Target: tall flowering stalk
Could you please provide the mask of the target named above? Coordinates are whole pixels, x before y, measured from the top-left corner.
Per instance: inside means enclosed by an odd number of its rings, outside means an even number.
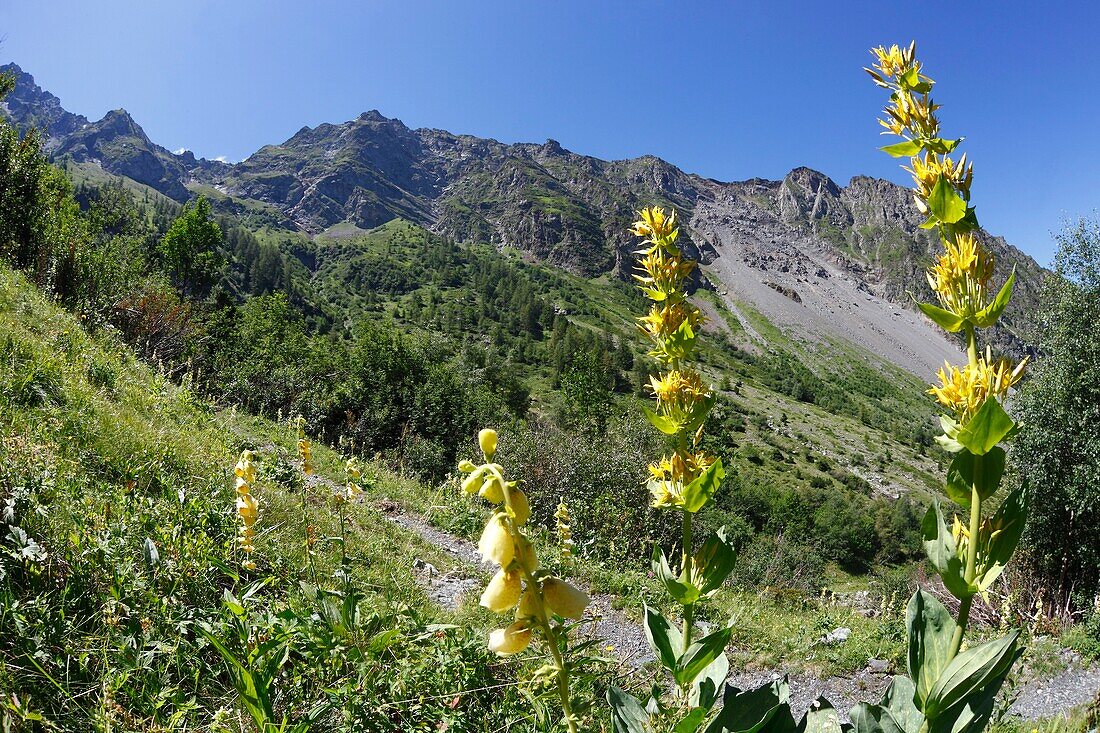
[[[965,334],[968,361],[962,365],[944,364],[929,392],[947,412],[941,418],[943,434],[936,439],[953,457],[945,482],[945,494],[970,515],[965,523],[956,516],[950,528],[936,500],[921,525],[927,556],[948,590],[960,601],[956,618],[932,595],[920,589],[912,598],[907,611],[909,677],[897,677],[880,705],[859,705],[851,711],[856,731],[879,731],[977,733],[988,723],[997,693],[1021,651],[1017,631],[969,649],[962,648],[974,596],[986,593],[1009,561],[1021,536],[1028,508],[1020,489],[1003,498],[994,512],[986,511],[1001,485],[1007,453],[1000,445],[1019,429],[1002,405],[1022,375],[1024,364],[1015,365],[978,348],[977,330],[994,326],[1010,300],[1015,273],[996,291],[993,286],[994,258],[977,236],[978,220],[969,199],[974,167],[965,157],[951,157],[963,139],[944,139],[931,92],[935,82],[924,74],[913,43],[907,48],[875,48],[873,68],[866,69],[876,84],[891,93],[880,125],[903,141],[882,148],[893,157],[908,157],[917,209],[927,217],[923,227],[937,230],[945,250],[927,275],[939,304],[919,303],[920,310],[948,332]]]
[[[580,707],[571,699],[570,676],[576,665],[565,658],[568,652],[567,619],[580,620],[590,600],[587,594],[541,568],[533,546],[523,528],[531,515],[528,500],[516,481],[506,480],[502,466],[493,462],[497,447],[497,433],[489,428],[479,432],[479,443],[484,457],[480,465],[462,460],[458,469],[467,475],[462,485],[466,494],[477,494],[495,507],[479,540],[478,547],[483,558],[499,568],[481,595],[480,604],[496,614],[514,613],[514,622],[490,633],[488,647],[500,656],[516,654],[527,648],[536,632],[540,635],[553,661],[547,672],[554,677],[566,727],[572,733],[578,731]]]
[[[677,700],[669,706],[661,701],[657,686],[648,709],[665,722],[678,719],[676,730],[696,730],[713,708],[729,669],[724,651],[733,628],[729,624],[695,640],[693,620],[697,602],[715,593],[733,569],[735,554],[723,528],[713,534],[696,551],[693,534],[693,516],[710,503],[725,476],[721,460],[701,449],[704,422],[717,397],[690,363],[704,314],[688,301],[687,283],[697,263],[684,257],[676,242],[680,234],[675,213],[658,208],[643,209],[630,231],[643,239],[635,280],[651,303],[648,314],[639,319],[639,328],[653,346],[649,353],[661,365],[661,372],[652,378],[650,386],[655,402],[654,409],[643,408],[653,426],[670,438],[671,451],[649,467],[648,485],[654,507],[681,514],[682,533],[678,569],[674,570],[662,548],[654,546],[651,566],[674,600],[683,608],[680,628],[656,609],[644,607],[644,631],[657,657],[676,682]],[[607,693],[617,722],[648,717],[641,702],[613,687]],[[616,730],[636,730],[624,723]],[[712,726],[722,727],[723,721],[713,720]]]
[[[236,511],[241,521],[241,525],[237,539],[237,546],[243,554],[242,566],[249,571],[257,569],[253,558],[254,548],[254,526],[258,518],[258,500],[250,493],[256,480],[257,472],[254,462],[254,453],[249,450],[243,450],[235,467]]]
[[[309,523],[308,500],[308,482],[304,479],[313,473],[312,452],[312,443],[306,435],[306,421],[304,417],[299,416],[294,419],[293,424],[296,435],[296,447],[299,459],[299,467],[303,475],[301,498],[301,509],[304,537],[304,547],[312,578],[316,581],[316,568],[314,560],[315,552],[314,547],[317,540],[317,532],[315,527]]]

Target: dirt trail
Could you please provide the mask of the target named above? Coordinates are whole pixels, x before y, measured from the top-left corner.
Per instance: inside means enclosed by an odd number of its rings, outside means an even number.
[[[459,571],[440,573],[427,563],[421,562],[412,571],[433,600],[445,608],[457,609],[466,593],[478,594],[481,588],[479,568],[486,570],[474,544],[434,527],[424,517],[404,511],[395,503],[386,502],[381,512],[385,519],[417,534],[427,542],[456,558],[468,571],[467,575]],[[1094,699],[1100,689],[1100,665],[1083,666],[1071,658],[1068,669],[1052,677],[1024,676],[1015,688],[1016,698],[1011,707],[1010,714],[1029,721],[1058,715]],[[870,666],[851,676],[821,678],[805,674],[790,674],[791,706],[797,716],[801,716],[820,695],[828,698],[838,710],[845,711],[859,701],[877,700],[890,682],[891,676],[885,669]],[[614,608],[612,596],[595,594],[585,616],[584,634],[602,640],[627,669],[637,669],[654,658],[639,623],[622,611]],[[729,682],[743,688],[757,686],[782,676],[779,671],[733,673]]]

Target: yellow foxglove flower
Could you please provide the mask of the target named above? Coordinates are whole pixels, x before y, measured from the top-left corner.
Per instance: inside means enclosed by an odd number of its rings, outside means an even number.
[[[249,494],[238,495],[236,502],[237,511],[246,525],[250,526],[256,519],[258,515],[258,504],[256,499]]]
[[[519,600],[516,613],[517,620],[520,620],[539,617],[542,604],[538,594],[529,587],[523,591]]]
[[[480,605],[496,613],[502,613],[515,607],[520,600],[521,588],[521,581],[520,574],[516,571],[509,571],[502,568],[495,575],[486,587],[480,599]]]
[[[533,544],[521,535],[514,540],[515,544],[515,560],[523,569],[532,574],[539,568],[540,564]]]
[[[485,481],[486,474],[488,470],[487,466],[476,467],[463,481],[462,486],[463,491],[468,494],[478,493]]]
[[[490,634],[488,646],[490,650],[501,656],[511,655],[523,651],[530,644],[532,633],[530,625],[524,621],[518,621],[505,628],[495,630]]]
[[[499,479],[495,474],[490,472],[486,477],[478,493],[483,498],[493,504],[501,504],[504,500],[503,488]]]
[[[467,460],[463,460],[459,462],[458,467],[459,471],[463,473],[470,473],[474,472],[477,468],[476,464],[471,461]]]
[[[510,491],[510,504],[513,515],[513,519],[517,526],[523,526],[528,520],[531,513],[529,503],[525,493],[522,490],[515,488]]]
[[[497,448],[497,443],[498,437],[496,431],[491,429],[482,429],[479,433],[478,438],[481,449],[487,460],[491,460],[495,453]]]
[[[587,594],[561,579],[551,577],[543,581],[542,586],[543,598],[548,608],[554,613],[564,618],[580,619],[590,600]]]
[[[491,517],[484,530],[479,540],[478,547],[480,553],[485,559],[503,567],[508,567],[515,555],[515,543],[505,523],[504,515],[498,512]]]

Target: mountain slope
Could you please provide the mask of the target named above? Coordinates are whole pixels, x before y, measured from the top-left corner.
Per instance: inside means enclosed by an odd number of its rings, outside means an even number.
[[[6,113],[20,125],[37,124],[47,131],[52,155],[96,164],[184,201],[191,192],[207,193],[219,208],[260,226],[295,230],[314,236],[342,223],[366,230],[400,218],[459,242],[487,242],[589,277],[607,273],[628,276],[633,244],[625,230],[639,206],[656,204],[677,208],[685,224],[684,244],[707,265],[706,276],[732,310],[744,301],[810,345],[823,333],[849,341],[922,377],[959,353],[958,347],[915,310],[909,296],[932,297],[923,275],[940,243],[923,229],[908,190],[886,181],[858,176],[843,188],[819,172],[799,167],[779,182],[759,179],[725,183],[698,177],[653,156],[621,161],[605,161],[565,150],[552,139],[543,144],[513,144],[430,129],[415,129],[372,110],[346,123],[305,127],[282,144],[265,146],[243,162],[231,165],[172,153],[154,144],[122,109],[94,123],[65,111],[56,98],[38,88],[30,76],[12,65],[18,88],[5,105]],[[1025,352],[1043,270],[1029,257],[1000,238],[982,233],[999,262],[998,279],[1017,268],[1016,295],[993,339],[997,348],[1017,353]]]

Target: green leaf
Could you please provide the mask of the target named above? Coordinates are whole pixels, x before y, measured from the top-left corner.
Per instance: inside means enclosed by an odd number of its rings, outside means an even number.
[[[963,219],[967,211],[967,204],[951,184],[944,176],[940,175],[928,198],[928,206],[931,214],[940,222],[947,224],[953,224]]]
[[[1011,436],[1016,430],[1016,424],[1005,411],[996,398],[991,396],[987,398],[972,418],[959,428],[956,440],[974,455],[985,455],[1004,439]]]
[[[933,595],[919,589],[912,597],[907,607],[906,622],[908,633],[908,668],[914,690],[912,698],[922,707],[930,691],[948,663],[951,639],[956,629],[956,624],[947,609]]]
[[[683,582],[669,565],[665,553],[659,546],[655,545],[652,553],[651,566],[654,572],[664,583],[668,591],[680,605],[689,605],[695,603],[701,596],[701,590],[690,582]]]
[[[952,139],[934,138],[922,141],[924,145],[933,151],[942,154],[950,154],[958,145],[962,143],[965,138]]]
[[[206,629],[199,628],[199,632],[221,655],[229,671],[234,687],[238,694],[242,704],[256,723],[260,730],[265,730],[269,722],[274,722],[275,718],[267,686],[264,680],[260,679],[226,647],[222,640]]]
[[[1021,486],[1006,497],[991,519],[991,525],[997,529],[989,543],[983,563],[983,570],[975,582],[981,591],[987,590],[1002,572],[1014,553],[1024,530],[1028,511],[1027,497]]]
[[[679,660],[679,667],[674,676],[680,685],[688,685],[710,665],[719,655],[723,655],[732,631],[732,626],[726,626],[703,637],[690,645]]]
[[[954,313],[934,305],[925,303],[918,302],[917,305],[919,309],[935,323],[948,332],[953,333],[961,331],[965,324],[966,319]]]
[[[682,637],[678,629],[671,625],[668,621],[660,612],[645,605],[644,610],[643,625],[646,637],[664,666],[675,674],[678,669],[679,650],[682,646]]]
[[[955,541],[943,518],[938,501],[934,501],[926,514],[921,526],[923,542],[926,553],[933,567],[943,580],[944,584],[952,594],[961,599],[973,595],[974,591],[965,580],[965,569],[962,559],[958,556]]]
[[[729,671],[729,661],[725,654],[720,654],[705,668],[697,675],[691,684],[688,701],[690,705],[702,708],[709,711],[715,704]]]
[[[929,721],[935,721],[941,714],[962,704],[991,682],[1006,673],[1018,656],[1017,643],[1019,632],[1014,630],[1008,636],[990,641],[960,653],[949,663],[930,692],[924,706],[924,712]]]
[[[907,140],[880,148],[880,150],[895,158],[916,156],[921,150],[922,146],[920,142],[913,140]]]
[[[678,329],[667,337],[664,342],[664,352],[674,359],[685,359],[689,357],[694,346],[695,342],[695,334],[688,321],[685,320]]]
[[[699,589],[701,595],[707,596],[713,594],[723,583],[735,566],[736,560],[736,552],[727,538],[727,528],[722,526],[708,537],[700,549],[695,553],[692,564],[693,574],[701,581]]]
[[[695,733],[705,718],[709,710],[704,708],[696,707],[691,710],[673,729],[673,733]]]
[[[946,480],[946,490],[949,497],[963,508],[970,508],[975,475],[975,464],[981,462],[980,480],[977,489],[982,500],[993,495],[999,486],[1004,473],[1006,454],[1002,448],[995,447],[983,456],[979,457],[967,451],[960,452],[953,460],[948,470]]]
[[[684,510],[693,513],[697,512],[707,504],[719,487],[725,475],[720,457],[698,477],[684,488]]]
[[[929,726],[928,733],[983,733],[994,711],[994,705],[999,692],[1011,670],[1011,665],[1008,665],[1002,674],[995,677],[980,690],[969,696],[963,705],[940,714]],[[1023,649],[1017,649],[1017,657],[1023,654]]]
[[[1015,265],[1008,278],[991,303],[973,317],[975,325],[984,328],[992,326],[1000,317],[1011,299],[1015,278]]]
[[[733,685],[727,685],[723,698],[722,709],[706,729],[706,733],[756,733],[760,731],[780,713],[781,708],[786,708],[786,717],[790,716],[788,704],[789,700],[789,686],[785,678],[749,691],[742,691]],[[791,733],[795,728],[792,718],[790,728]]]
[[[918,733],[924,724],[924,717],[914,703],[916,692],[915,686],[912,680],[904,676],[896,675],[885,692],[880,705],[890,713],[895,722],[901,726],[906,733]]]
[[[606,698],[612,710],[612,724],[614,733],[645,733],[649,731],[647,714],[641,703],[637,699],[613,685],[608,688]]]
[[[819,696],[810,707],[799,726],[799,733],[843,733],[838,713],[827,699]]]
[[[855,733],[907,733],[894,718],[891,712],[878,705],[872,705],[865,703],[860,703],[853,707],[850,712],[851,719]]]
[[[644,405],[642,408],[645,415],[652,425],[666,435],[676,435],[680,430],[681,424],[668,417],[659,415]]]

